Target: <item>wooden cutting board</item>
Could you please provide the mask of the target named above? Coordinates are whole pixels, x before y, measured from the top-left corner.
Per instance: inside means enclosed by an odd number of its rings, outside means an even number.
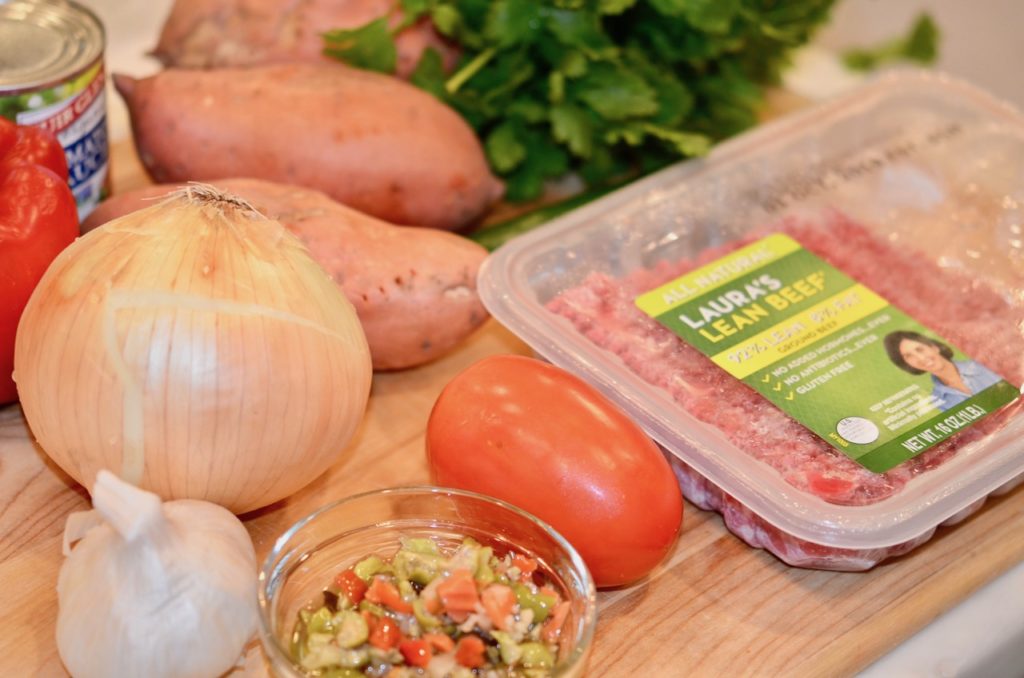
[[[988,502],[984,509],[955,528],[941,528],[932,540],[908,555],[885,563],[866,573],[833,573],[790,568],[763,551],[751,549],[726,530],[719,516],[686,506],[683,531],[670,557],[651,577],[636,586],[599,594],[599,621],[588,676],[850,675],[886,653],[966,596],[1024,558],[1024,487]],[[61,534],[68,513],[89,508],[86,492],[55,467],[33,442],[18,406],[0,408],[0,613],[0,676],[65,676],[56,648],[54,634],[57,605],[55,586],[61,560]],[[326,473],[293,497],[244,518],[261,559],[284,529],[317,506],[350,494],[375,488],[429,482],[424,455],[424,431],[429,411],[438,393],[452,376],[482,357],[499,353],[530,354],[528,347],[493,320],[457,350],[433,364],[399,373],[375,375],[366,419],[350,450]],[[114,147],[115,191],[147,183],[129,144]],[[254,644],[248,648],[243,667],[231,675],[265,676],[261,650]]]

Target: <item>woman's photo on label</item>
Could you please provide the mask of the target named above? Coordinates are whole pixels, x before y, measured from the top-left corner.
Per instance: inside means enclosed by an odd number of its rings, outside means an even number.
[[[936,406],[942,411],[946,411],[985,389],[1001,381],[1001,377],[974,360],[954,360],[954,352],[950,346],[915,331],[899,330],[886,335],[883,342],[890,360],[899,368],[913,375],[930,374],[933,384],[932,396]]]

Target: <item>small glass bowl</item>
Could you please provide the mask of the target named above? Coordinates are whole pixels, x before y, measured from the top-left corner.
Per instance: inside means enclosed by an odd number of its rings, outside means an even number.
[[[510,549],[537,559],[542,569],[572,607],[562,631],[559,653],[553,675],[561,677],[583,676],[596,623],[596,596],[593,580],[580,555],[563,537],[539,519],[503,501],[467,491],[424,486],[378,490],[348,497],[324,506],[295,523],[277,541],[264,562],[259,575],[260,639],[272,673],[281,678],[301,678],[307,674],[290,659],[290,641],[299,610],[319,596],[337,573],[372,553],[388,557],[398,550],[400,536],[433,538],[444,547],[456,547],[465,535],[494,548],[498,555]]]

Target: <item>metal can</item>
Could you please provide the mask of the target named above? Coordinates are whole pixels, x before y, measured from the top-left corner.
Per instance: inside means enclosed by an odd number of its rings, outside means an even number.
[[[83,220],[110,191],[109,153],[107,129],[104,60],[105,36],[102,24],[92,12],[76,3],[64,0],[0,0],[0,115],[21,124],[42,127],[54,133],[64,148],[69,168],[69,183],[77,202],[79,218]]]

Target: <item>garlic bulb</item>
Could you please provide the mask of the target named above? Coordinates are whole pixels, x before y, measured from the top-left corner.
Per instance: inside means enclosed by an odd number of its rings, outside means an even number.
[[[95,511],[70,515],[65,531],[65,559],[58,578],[57,645],[62,661],[75,678],[164,677],[215,677],[227,671],[237,662],[247,641],[254,634],[257,622],[255,553],[249,535],[238,519],[223,507],[197,500],[177,500],[162,504],[157,496],[129,485],[104,469],[98,473],[92,496]],[[81,541],[68,554],[69,544],[81,537]]]
[[[361,421],[369,394],[372,373],[368,344],[353,306],[297,239],[277,222],[265,218],[240,199],[210,187],[190,186],[152,206],[116,219],[76,240],[56,258],[32,294],[18,329],[15,352],[15,377],[25,416],[40,446],[65,471],[88,488],[100,468],[117,469],[121,477],[166,499],[204,499],[241,514],[289,496],[318,476],[342,454]]]

